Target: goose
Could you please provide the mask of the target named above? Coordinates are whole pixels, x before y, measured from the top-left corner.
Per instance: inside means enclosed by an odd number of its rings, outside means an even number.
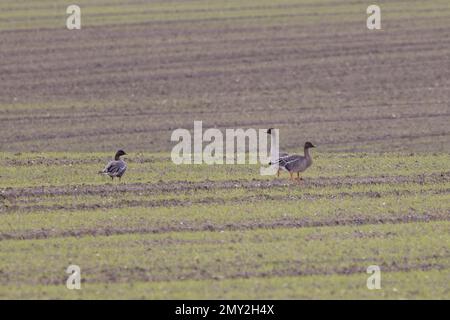
[[[303,172],[312,165],[312,158],[309,149],[316,147],[310,142],[306,142],[304,146],[304,156],[296,155],[292,155],[284,157],[278,159],[278,161],[273,163],[269,163],[269,165],[278,164],[280,168],[284,169],[290,173],[290,179],[294,181],[293,177],[294,173],[297,173],[297,181],[303,180],[300,177],[300,172]]]
[[[127,164],[121,158],[121,156],[128,155],[122,150],[118,150],[115,156],[114,160],[109,162],[102,171],[99,171],[99,174],[102,174],[110,176],[112,180],[116,177],[118,177],[120,181],[127,168]]]
[[[271,148],[272,148],[271,152],[272,160],[269,164],[269,165],[273,164],[278,163],[280,159],[284,158],[289,156],[289,154],[285,152],[279,152],[278,154],[278,158],[275,158],[275,150],[273,149],[278,142],[277,136],[276,135],[276,131],[273,129],[275,128],[270,128],[267,130],[267,134],[271,136]],[[279,166],[278,169],[277,174],[277,178],[278,176],[279,178],[281,169],[286,170],[284,167]]]

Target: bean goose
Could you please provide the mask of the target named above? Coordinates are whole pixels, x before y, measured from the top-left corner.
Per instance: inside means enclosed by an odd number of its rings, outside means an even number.
[[[275,141],[277,141],[276,132],[278,132],[273,129],[275,128],[269,128],[267,131],[267,135],[268,133],[271,137],[271,148],[272,148],[271,152],[272,160],[270,164],[268,165],[278,163],[279,160],[288,156],[289,156],[289,154],[285,152],[279,152],[277,158],[273,149],[276,143]],[[280,175],[280,171],[283,170],[287,170],[283,167],[279,166],[278,169],[277,173],[277,177],[281,176]]]
[[[116,177],[118,177],[120,181],[121,179],[127,168],[127,164],[121,158],[121,156],[123,156],[127,154],[122,150],[118,150],[113,161],[111,161],[107,164],[103,170],[98,173],[110,176],[112,180]]]
[[[275,163],[279,165],[279,167],[289,172],[290,174],[290,179],[294,181],[293,177],[294,173],[297,173],[297,180],[299,181],[301,180],[300,176],[300,172],[303,172],[312,165],[312,158],[309,149],[316,147],[310,142],[306,142],[304,146],[304,156],[296,155],[292,155],[281,158]]]

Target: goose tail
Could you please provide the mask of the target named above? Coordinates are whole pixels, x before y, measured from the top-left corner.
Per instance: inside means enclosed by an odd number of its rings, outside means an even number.
[[[267,164],[269,165],[273,165],[278,164],[278,166],[281,162],[281,158],[277,159],[273,161],[271,161]]]

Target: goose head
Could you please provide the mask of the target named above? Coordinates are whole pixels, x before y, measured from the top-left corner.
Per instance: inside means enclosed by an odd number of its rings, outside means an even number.
[[[115,156],[115,160],[119,160],[121,156],[128,155],[124,152],[126,151],[120,150],[118,150]]]
[[[310,142],[306,142],[304,146],[305,149],[314,148],[316,147]]]

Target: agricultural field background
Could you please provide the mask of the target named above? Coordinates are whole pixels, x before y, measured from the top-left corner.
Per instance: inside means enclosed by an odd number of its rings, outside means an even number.
[[[77,0],[82,10],[82,30],[68,31],[65,24],[67,1],[20,0],[0,2],[0,299],[74,299],[123,298],[174,299],[349,299],[450,299],[450,1],[377,1],[382,11],[382,30],[372,31],[366,29],[367,1],[299,0],[155,1]],[[301,153],[305,140],[319,146],[313,152],[314,163],[300,184],[289,182],[286,172],[280,178],[260,176],[259,165],[174,165],[170,158],[172,130],[179,128],[192,129],[194,120],[203,120],[203,128],[280,128],[281,150]],[[97,174],[118,148],[126,149],[129,169],[120,183]],[[68,290],[66,268],[73,263],[81,267],[82,290]],[[382,290],[368,290],[366,268],[374,264],[382,269]]]

